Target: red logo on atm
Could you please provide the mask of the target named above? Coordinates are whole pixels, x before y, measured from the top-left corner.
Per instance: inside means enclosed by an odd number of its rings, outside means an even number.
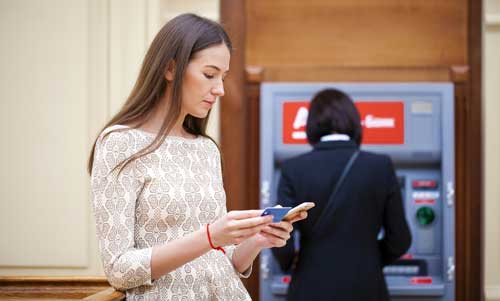
[[[360,114],[363,136],[362,144],[404,144],[404,105],[402,101],[376,101],[358,100],[355,104]],[[309,101],[285,101],[283,104],[283,144],[305,144],[307,141],[305,129],[308,115]]]
[[[307,121],[309,106],[309,101],[301,101],[297,102],[283,102],[283,144],[307,144],[307,139],[305,129]]]

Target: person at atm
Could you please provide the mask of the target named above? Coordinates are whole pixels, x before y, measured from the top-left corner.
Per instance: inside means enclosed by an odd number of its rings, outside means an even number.
[[[284,247],[272,250],[282,269],[288,273],[292,268],[292,277],[286,300],[328,300],[345,301],[389,300],[388,291],[382,269],[384,265],[392,263],[407,251],[411,243],[411,235],[405,218],[400,189],[391,160],[388,156],[359,150],[362,134],[359,113],[348,95],[336,89],[326,89],[315,95],[310,105],[306,129],[308,142],[314,147],[312,151],[286,161],[281,165],[281,177],[278,188],[278,204],[293,207],[305,201],[315,202],[317,207],[309,211],[309,218],[298,223],[296,228],[300,234],[300,250],[296,252],[293,234]],[[377,234],[384,229],[384,237],[380,239]]]

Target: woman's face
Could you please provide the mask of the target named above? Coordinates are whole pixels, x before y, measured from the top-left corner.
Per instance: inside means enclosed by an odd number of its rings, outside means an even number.
[[[221,44],[210,47],[200,51],[195,54],[188,64],[183,78],[182,95],[182,111],[183,115],[188,114],[198,118],[205,118],[212,107],[215,103],[217,98],[224,95],[223,81],[229,69],[230,57],[230,53],[226,45],[222,43]]]

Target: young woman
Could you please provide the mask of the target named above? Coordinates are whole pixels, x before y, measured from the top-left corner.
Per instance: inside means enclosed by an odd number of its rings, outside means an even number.
[[[97,236],[105,273],[112,286],[127,292],[127,300],[250,300],[249,296],[238,276],[248,277],[254,259],[262,248],[282,247],[290,236],[293,221],[305,218],[305,213],[290,222],[271,224],[272,217],[260,217],[261,210],[227,211],[222,179],[219,148],[205,133],[209,113],[217,98],[224,95],[223,81],[229,70],[231,43],[227,34],[219,24],[192,14],[184,14],[173,19],[160,30],[148,50],[135,86],[123,107],[106,125],[96,141],[89,160],[88,168],[91,175],[92,199],[97,228]]]

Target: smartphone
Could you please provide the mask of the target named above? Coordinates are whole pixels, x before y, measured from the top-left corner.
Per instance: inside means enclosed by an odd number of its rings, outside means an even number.
[[[306,211],[314,207],[315,207],[315,203],[311,202],[305,202],[296,206],[287,212],[287,214],[282,218],[285,220],[293,218],[295,215],[302,211]]]
[[[281,221],[287,214],[292,208],[290,207],[283,207],[279,206],[281,207],[269,207],[265,208],[261,216],[273,215],[273,223],[277,223]]]

